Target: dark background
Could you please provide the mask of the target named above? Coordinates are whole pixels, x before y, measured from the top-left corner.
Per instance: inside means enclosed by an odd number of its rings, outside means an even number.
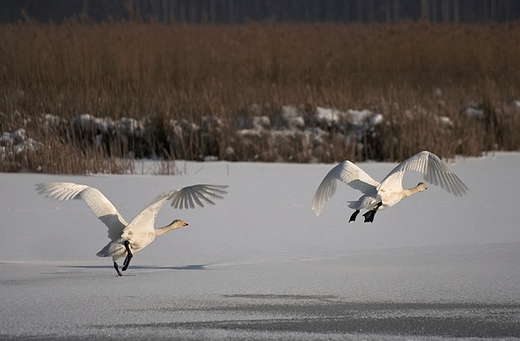
[[[90,20],[97,22],[112,20],[138,20],[164,22],[227,24],[242,23],[250,21],[269,21],[298,23],[313,22],[342,22],[351,23],[394,22],[406,20],[429,20],[435,22],[506,22],[515,21],[520,18],[520,1],[516,0],[111,0],[0,0],[0,23],[16,23],[30,19],[42,22],[60,23],[67,19]]]

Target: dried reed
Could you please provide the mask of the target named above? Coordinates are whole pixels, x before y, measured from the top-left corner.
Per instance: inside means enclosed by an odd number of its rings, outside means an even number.
[[[456,154],[475,155],[493,149],[516,150],[520,149],[520,108],[511,104],[520,97],[520,26],[516,24],[501,25],[491,24],[469,25],[414,23],[359,25],[320,25],[250,24],[239,26],[201,26],[129,23],[82,24],[72,20],[60,25],[32,23],[0,26],[0,133],[24,127],[28,135],[44,144],[45,149],[23,155],[2,157],[0,170],[29,169],[55,173],[124,172],[131,164],[122,164],[116,160],[149,157],[200,160],[209,154],[225,160],[250,160],[304,162],[314,161],[331,162],[348,158],[398,161],[424,148],[448,158]],[[385,122],[359,141],[353,141],[330,130],[320,146],[311,147],[302,134],[284,140],[268,134],[252,145],[245,145],[237,131],[255,115],[255,105],[274,122],[283,105],[296,105],[306,120],[307,128],[313,129],[312,116],[318,106],[343,110],[368,108],[383,115]],[[98,132],[89,132],[89,138],[71,127],[73,118],[86,113],[117,120],[123,117],[145,121],[146,133],[137,140],[115,134],[108,137],[102,148],[94,141]],[[41,119],[42,114],[52,114],[64,120],[60,127],[49,130]],[[468,115],[468,103],[473,103],[483,115]],[[449,127],[440,123],[440,116],[450,119]]]

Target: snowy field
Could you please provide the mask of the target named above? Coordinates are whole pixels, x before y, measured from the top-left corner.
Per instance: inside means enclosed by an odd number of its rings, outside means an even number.
[[[315,190],[332,165],[263,164],[257,163],[176,163],[185,173],[178,176],[131,175],[60,176],[37,174],[0,174],[1,195],[0,200],[0,339],[65,340],[156,340],[345,340],[429,340],[456,338],[520,339],[520,205],[520,153],[496,153],[480,158],[458,159],[450,166],[471,190],[460,199],[435,186],[377,214],[373,224],[346,223],[352,211],[346,208],[346,201],[359,198],[359,193],[342,183],[319,217],[315,216],[310,207]],[[35,184],[49,181],[73,181],[97,187],[110,199],[128,221],[160,192],[196,183],[229,184],[228,194],[214,206],[189,210],[175,210],[166,205],[160,212],[156,224],[162,226],[179,217],[189,223],[188,227],[164,235],[135,256],[123,277],[117,277],[110,259],[94,256],[108,241],[105,227],[82,201],[57,202],[36,193]],[[378,181],[395,165],[386,163],[365,163],[360,166]],[[419,181],[419,175],[407,174],[404,185],[411,187]]]

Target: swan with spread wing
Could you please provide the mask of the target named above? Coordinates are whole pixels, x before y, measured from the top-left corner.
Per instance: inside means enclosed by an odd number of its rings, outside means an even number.
[[[223,199],[222,195],[226,193],[225,189],[229,186],[217,185],[199,184],[163,192],[150,202],[131,222],[127,223],[112,203],[97,189],[86,185],[67,182],[49,182],[37,185],[37,191],[49,198],[59,200],[83,199],[93,212],[108,228],[108,236],[111,241],[96,255],[100,257],[112,257],[114,267],[118,275],[122,276],[117,261],[121,257],[126,256],[122,268],[123,272],[127,269],[134,254],[149,245],[156,237],[174,229],[181,228],[188,225],[185,221],[177,219],[164,227],[154,228],[156,217],[160,209],[169,201],[174,208],[193,208],[197,206],[204,207],[204,204],[214,204],[213,199]]]
[[[419,192],[425,191],[427,188],[424,182],[419,182],[417,186],[409,189],[403,189],[402,180],[406,171],[413,171],[422,173],[426,182],[439,186],[448,192],[458,196],[465,195],[468,188],[443,160],[429,151],[423,151],[414,155],[397,165],[380,183],[376,181],[360,168],[348,160],[343,162],[332,168],[322,181],[314,195],[312,203],[312,208],[316,215],[320,214],[326,202],[332,197],[336,190],[337,180],[341,181],[364,194],[356,201],[348,201],[348,207],[355,210],[348,222],[354,221],[362,208],[368,211],[363,214],[365,222],[373,222],[376,212],[395,205],[403,199]]]

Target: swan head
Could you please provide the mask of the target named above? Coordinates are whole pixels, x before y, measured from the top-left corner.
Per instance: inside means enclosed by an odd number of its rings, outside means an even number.
[[[177,219],[173,221],[168,225],[168,227],[175,228],[181,228],[185,226],[188,226],[188,224],[182,220],[178,219]]]
[[[416,187],[417,191],[423,191],[427,190],[427,188],[424,182],[419,182],[417,186]]]

